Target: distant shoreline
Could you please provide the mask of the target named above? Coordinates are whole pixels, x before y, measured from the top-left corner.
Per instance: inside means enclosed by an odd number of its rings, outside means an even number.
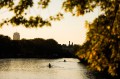
[[[58,42],[53,39],[49,39],[45,40],[41,38],[37,38],[28,40],[25,39],[21,40],[12,40],[8,37],[6,36],[0,35],[0,58],[70,58],[75,57],[75,54],[79,47],[80,46],[74,45],[73,44],[68,46],[64,45],[58,44]]]
[[[76,57],[64,57],[52,58],[47,58],[43,57],[45,58],[32,57],[4,57],[0,58],[1,59],[54,59],[67,58],[76,58],[79,59]]]

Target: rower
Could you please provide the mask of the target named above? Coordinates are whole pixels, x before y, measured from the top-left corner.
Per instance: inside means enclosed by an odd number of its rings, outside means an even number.
[[[49,66],[50,69],[52,67],[50,63],[49,63],[48,67]]]
[[[63,61],[66,62],[66,60]]]

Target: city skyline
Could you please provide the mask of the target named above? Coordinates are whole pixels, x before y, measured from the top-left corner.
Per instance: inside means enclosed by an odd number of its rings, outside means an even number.
[[[85,42],[87,30],[85,27],[85,21],[88,20],[88,22],[92,22],[94,19],[94,18],[98,16],[98,9],[95,9],[94,12],[88,13],[83,16],[76,17],[69,13],[64,13],[64,18],[60,21],[58,21],[52,22],[52,26],[50,27],[46,27],[46,26],[41,28],[37,27],[39,28],[25,28],[24,26],[20,25],[20,26],[4,25],[0,30],[0,34],[7,35],[12,38],[14,32],[19,32],[21,36],[21,40],[23,38],[28,39],[39,38],[50,39],[52,38],[59,42],[59,43],[64,44],[68,44],[68,41],[71,41],[75,43],[76,44],[83,44]],[[63,0],[61,1],[59,1],[53,0],[50,4],[48,9],[44,11],[40,11],[35,7],[34,8],[34,9],[29,10],[28,14],[31,15],[36,15],[36,13],[38,14],[40,12],[41,15],[45,18],[51,15],[53,15],[57,13],[61,10],[60,8]],[[9,18],[12,14],[11,14],[7,12],[4,13],[4,10],[0,10],[1,15],[0,17],[8,15]],[[56,5],[57,5],[57,7],[53,7]]]

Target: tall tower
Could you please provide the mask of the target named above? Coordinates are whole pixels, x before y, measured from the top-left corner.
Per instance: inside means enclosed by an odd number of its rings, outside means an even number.
[[[70,46],[70,42],[69,40],[69,45],[67,46]]]
[[[13,40],[20,40],[20,34],[17,32],[16,31],[13,35]]]

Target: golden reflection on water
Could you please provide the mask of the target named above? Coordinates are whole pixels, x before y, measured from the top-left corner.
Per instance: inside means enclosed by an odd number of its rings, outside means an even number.
[[[49,60],[45,59],[1,59],[0,62],[0,79],[89,79],[85,73],[87,72],[86,68],[82,65],[76,62],[80,62],[76,59],[70,58],[66,58],[67,62],[63,62],[63,59],[55,59],[57,60],[53,59]],[[51,63],[52,64],[52,68],[50,68],[48,67],[48,63]]]

